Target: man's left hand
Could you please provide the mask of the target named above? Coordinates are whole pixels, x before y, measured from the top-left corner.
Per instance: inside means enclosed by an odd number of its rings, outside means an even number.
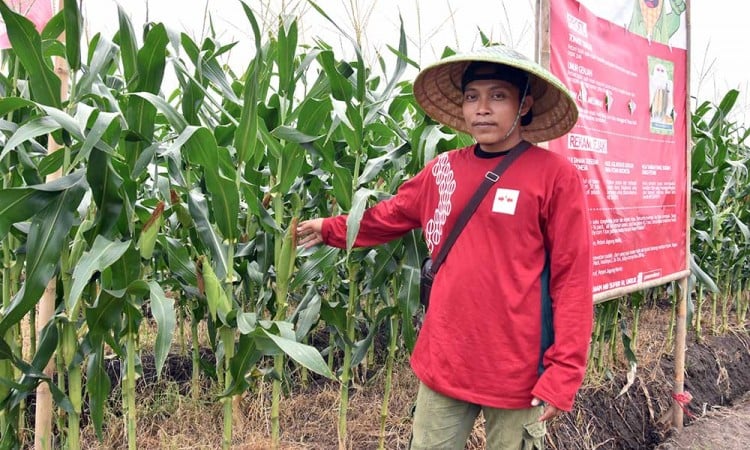
[[[551,404],[546,403],[543,410],[542,415],[537,419],[541,422],[546,421],[552,419],[556,417],[563,412]],[[530,406],[537,406],[542,405],[543,401],[537,398],[533,398]]]

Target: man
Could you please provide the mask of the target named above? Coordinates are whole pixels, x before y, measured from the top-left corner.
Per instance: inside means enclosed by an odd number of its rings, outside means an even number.
[[[513,149],[524,151],[496,182],[467,223],[435,276],[428,309],[411,360],[412,368],[421,382],[417,396],[411,449],[463,449],[479,411],[484,412],[488,449],[543,448],[546,421],[571,408],[585,373],[593,311],[590,229],[584,191],[579,173],[564,157],[528,143],[547,141],[566,134],[576,122],[578,113],[572,96],[554,76],[516,52],[504,47],[494,47],[467,54],[449,57],[423,70],[415,80],[414,91],[417,102],[432,118],[455,129],[472,135],[476,144],[439,155],[400,187],[396,195],[365,211],[355,245],[373,246],[398,237],[421,226],[430,252],[436,255],[462,209],[489,171]],[[299,244],[308,247],[321,243],[339,247],[346,246],[346,216],[304,221],[298,226]]]

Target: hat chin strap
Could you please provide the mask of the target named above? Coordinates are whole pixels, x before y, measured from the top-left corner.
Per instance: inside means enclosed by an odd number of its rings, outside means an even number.
[[[516,128],[522,115],[521,113],[529,88],[529,82],[528,79],[520,102],[518,111],[513,123],[513,124],[504,137],[499,140],[499,142],[503,142],[509,138]]]

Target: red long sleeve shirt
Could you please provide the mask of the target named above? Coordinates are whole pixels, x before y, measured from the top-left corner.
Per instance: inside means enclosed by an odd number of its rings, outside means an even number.
[[[429,307],[411,359],[411,365],[417,377],[430,388],[452,398],[492,407],[513,409],[528,408],[535,396],[563,410],[570,410],[585,373],[592,323],[593,306],[590,226],[582,182],[578,171],[562,156],[532,145],[508,169],[490,190],[451,248],[433,283]],[[401,186],[395,196],[365,211],[355,246],[373,246],[397,238],[412,229],[421,227],[429,249],[433,255],[437,253],[464,206],[479,186],[485,173],[493,169],[499,160],[470,146],[442,154],[427,164],[421,172]],[[322,234],[327,245],[346,247],[346,216],[337,216],[323,221]],[[544,327],[555,336],[550,344],[543,343]],[[542,320],[545,303],[551,310],[552,321]]]

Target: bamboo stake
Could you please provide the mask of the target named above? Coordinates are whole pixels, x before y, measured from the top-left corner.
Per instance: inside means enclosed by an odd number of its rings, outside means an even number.
[[[36,412],[34,416],[34,450],[52,450],[52,395],[46,383],[41,383],[36,391]],[[52,277],[39,302],[39,310],[37,314],[37,336],[41,336],[41,331],[52,319],[55,313],[55,303],[57,279]],[[55,72],[60,80],[60,97],[65,100],[68,96],[68,80],[70,75],[67,62],[65,58],[57,56],[55,60]],[[44,374],[51,378],[55,371],[55,359],[51,357],[44,370]],[[49,153],[55,152],[63,148],[50,135],[47,147]],[[46,178],[48,183],[62,177],[62,169],[50,174]],[[59,0],[58,11],[63,9],[63,0]],[[64,32],[60,38],[64,44],[65,40]]]
[[[687,315],[688,277],[687,276],[679,281],[681,292],[677,312],[677,326],[674,351],[675,367],[675,380],[673,390],[673,396],[682,395],[684,391],[684,378],[686,345]],[[689,113],[691,111],[690,96],[686,95],[686,114],[682,114],[687,122],[686,131],[686,182],[685,186],[686,206],[686,240],[687,244],[686,255],[686,268],[690,268],[690,225],[691,201],[690,197],[692,186],[690,176],[692,172],[691,167],[691,147],[692,147],[690,130]],[[690,37],[691,29],[690,19],[691,7],[690,0],[686,0],[686,9],[685,13],[686,27],[686,92],[690,93],[690,69],[691,41]],[[673,427],[679,431],[683,429],[683,411],[682,406],[677,400],[673,398]]]
[[[52,417],[53,405],[51,393],[48,384],[43,383],[38,386],[36,393],[35,434],[35,450],[52,450]],[[52,319],[54,315],[56,294],[56,277],[49,282],[39,303],[36,323],[37,329],[37,336],[41,336],[41,331]],[[67,99],[68,93],[69,72],[66,59],[58,56],[55,60],[55,72],[61,80],[61,99]],[[43,372],[46,376],[51,377],[55,373],[55,359],[51,357]],[[49,154],[63,148],[49,135],[48,148]],[[62,176],[62,169],[45,177],[47,182],[55,180]],[[64,8],[64,0],[58,0],[58,12]],[[65,44],[65,37],[64,32],[61,36],[61,41]]]
[[[675,374],[673,391],[674,397],[683,394],[684,388],[685,353],[686,353],[686,329],[688,282],[688,278],[684,278],[679,281],[680,291],[679,301],[677,310],[676,331],[676,335],[674,351],[675,365]],[[673,400],[673,425],[679,432],[683,427],[683,411],[682,406],[675,397]]]

